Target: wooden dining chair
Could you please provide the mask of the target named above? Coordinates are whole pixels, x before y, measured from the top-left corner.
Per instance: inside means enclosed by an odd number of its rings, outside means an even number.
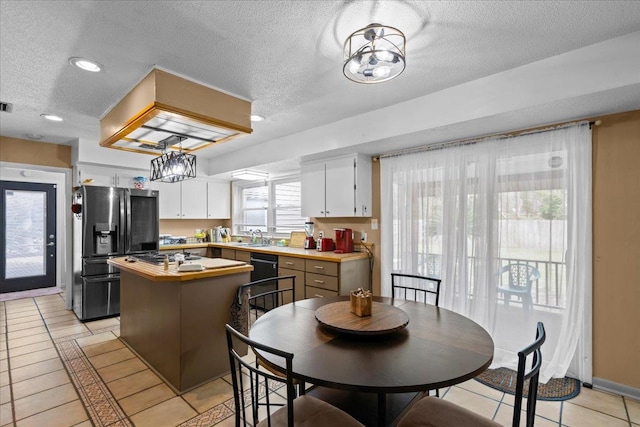
[[[439,297],[440,293],[441,279],[425,276],[401,273],[391,273],[392,298],[410,299],[427,302],[427,294],[435,295],[435,306],[439,306]]]
[[[435,307],[439,307],[439,298],[441,283],[441,279],[425,276],[401,273],[391,273],[392,298],[411,299],[419,301],[427,302],[428,294],[436,295],[433,298]],[[435,389],[435,397],[439,397],[439,389]]]
[[[247,317],[248,325],[248,331],[254,322],[267,311],[262,307],[268,306],[272,309],[296,300],[295,293],[295,275],[289,275],[257,280],[241,285],[241,288],[249,288],[248,306],[249,314]],[[256,352],[256,367],[262,365],[272,373],[279,376],[283,377],[284,373],[279,371],[262,361],[260,356]],[[305,393],[306,387],[305,383],[294,379],[294,383],[298,388],[298,392],[301,396]],[[253,290],[264,288],[264,284],[276,283],[276,289],[265,291],[260,290],[256,295]]]
[[[498,423],[483,417],[467,409],[445,400],[432,397],[425,397],[417,402],[401,420],[396,427],[502,427]],[[540,347],[546,339],[546,335],[543,323],[538,321],[535,341],[524,349],[518,352],[518,366],[515,393],[514,411],[512,421],[512,427],[520,427],[520,421],[525,380],[529,380],[526,408],[526,427],[534,427],[536,403],[540,368],[542,363],[542,359]],[[527,357],[533,353],[531,368],[526,367]]]
[[[348,427],[353,426],[364,426],[345,412],[323,401],[307,395],[296,397],[293,379],[291,374],[292,370],[294,354],[282,351],[253,341],[227,324],[225,327],[234,395],[235,413],[235,426],[246,425],[261,427],[268,426],[273,427],[302,425],[311,427],[316,426]],[[238,346],[242,347],[247,346],[255,350],[282,358],[286,367],[284,376],[274,375],[269,371],[262,369],[247,361],[237,351]],[[281,403],[281,398],[270,395],[273,390],[278,390],[278,394],[286,397],[286,403]],[[249,405],[251,421],[248,419],[245,398],[249,400]],[[259,414],[264,413],[263,419],[259,421]],[[259,411],[259,407],[265,407],[265,411]],[[279,407],[276,411],[273,407]]]
[[[295,275],[288,275],[268,278],[254,281],[241,285],[241,288],[249,288],[249,296],[248,300],[249,306],[249,326],[262,315],[267,311],[285,304],[296,300],[295,289]],[[276,289],[268,290],[263,290],[266,286],[274,284]]]

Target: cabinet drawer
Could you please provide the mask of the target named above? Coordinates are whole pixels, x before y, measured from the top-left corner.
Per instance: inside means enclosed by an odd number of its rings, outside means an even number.
[[[222,248],[221,249],[221,258],[233,260],[237,259],[236,258],[236,251],[232,249]]]
[[[305,273],[301,271],[293,270],[279,267],[278,272],[278,276],[287,276],[291,275],[295,276],[295,297],[297,301],[305,299]],[[287,292],[284,299],[286,304],[287,303],[291,302],[291,296],[289,292]],[[282,281],[282,284],[286,286],[291,282],[288,281]]]
[[[305,269],[305,260],[301,258],[290,257],[284,256],[279,256],[279,266],[282,266],[283,268],[304,271]]]
[[[323,261],[311,260],[307,259],[305,262],[305,271],[311,273],[316,273],[325,275],[338,276],[338,263]]]
[[[307,272],[305,275],[305,285],[310,286],[331,290],[338,291],[338,278],[335,276],[330,276],[312,273]]]
[[[206,257],[207,255],[207,248],[186,248],[182,251],[185,252],[187,252],[191,254],[192,255]]]
[[[250,263],[250,260],[251,256],[250,252],[246,251],[238,250],[240,251],[236,251],[235,258],[236,260],[241,261],[248,263]]]
[[[338,294],[337,292],[319,288],[307,286],[306,288],[306,292],[307,298],[326,297],[337,296]]]

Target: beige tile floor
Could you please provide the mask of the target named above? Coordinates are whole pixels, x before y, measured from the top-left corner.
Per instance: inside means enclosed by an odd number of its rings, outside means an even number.
[[[217,426],[222,427],[234,425],[234,408],[229,377],[217,379],[185,394],[177,395],[119,340],[119,319],[113,318],[83,323],[78,321],[73,312],[65,310],[61,294],[0,302],[0,426],[93,426]],[[640,427],[640,401],[584,388],[576,398],[562,402],[540,401],[537,406],[535,426],[619,427]],[[440,392],[442,397],[495,420],[506,427],[511,425],[513,397],[472,380]]]

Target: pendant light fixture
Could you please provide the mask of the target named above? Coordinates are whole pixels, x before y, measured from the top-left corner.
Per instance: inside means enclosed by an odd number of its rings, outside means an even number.
[[[405,68],[405,49],[406,39],[403,33],[396,28],[374,23],[351,34],[344,43],[344,58],[343,73],[349,79],[356,82],[368,84],[384,82],[393,79],[402,73]]]
[[[180,142],[185,138],[175,135],[159,142],[163,144],[163,152],[161,156],[154,158],[151,162],[151,181],[161,181],[171,183],[178,182],[196,177],[196,159],[195,155],[182,152],[181,145],[179,151],[168,151],[167,147],[176,143],[180,144]]]

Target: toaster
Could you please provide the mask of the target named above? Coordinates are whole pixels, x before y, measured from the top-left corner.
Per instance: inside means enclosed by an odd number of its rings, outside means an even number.
[[[317,240],[317,244],[316,247],[317,251],[331,251],[335,250],[335,246],[333,240],[330,238],[322,238]]]

